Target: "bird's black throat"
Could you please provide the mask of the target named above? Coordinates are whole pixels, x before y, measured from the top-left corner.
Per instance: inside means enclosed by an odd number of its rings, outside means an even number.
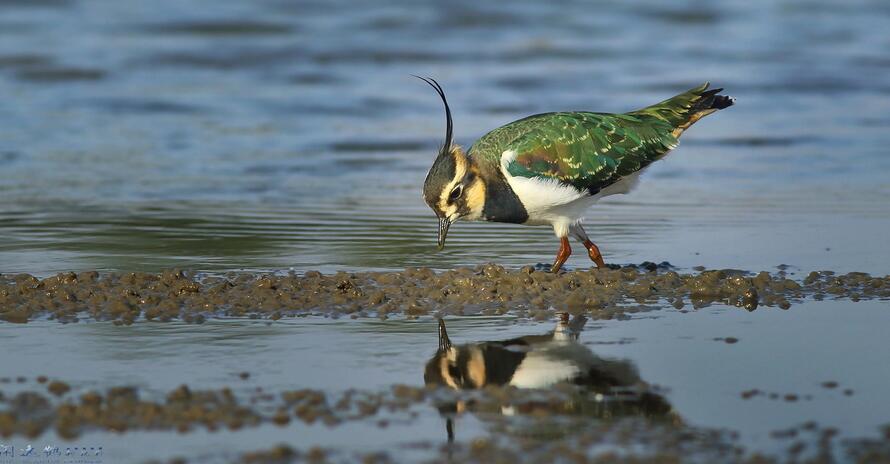
[[[485,198],[482,214],[483,218],[487,221],[493,222],[516,223],[525,223],[528,219],[528,214],[523,204],[504,178],[500,172],[495,171],[496,175],[489,177],[490,180],[486,183]]]

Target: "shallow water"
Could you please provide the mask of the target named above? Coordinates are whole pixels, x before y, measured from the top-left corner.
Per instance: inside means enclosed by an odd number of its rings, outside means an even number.
[[[0,7],[0,274],[30,273],[42,277],[65,271],[156,271],[173,267],[213,273],[393,270],[416,266],[444,269],[494,262],[510,268],[551,261],[558,245],[549,229],[487,224],[456,224],[444,252],[435,252],[435,219],[420,198],[420,187],[443,134],[443,113],[436,95],[409,74],[433,76],[443,84],[455,115],[457,142],[465,146],[493,127],[533,113],[556,110],[626,111],[662,100],[707,79],[737,98],[737,105],[695,124],[674,154],[649,169],[632,195],[610,197],[588,212],[586,229],[611,263],[669,262],[685,273],[695,266],[771,271],[784,264],[795,280],[817,269],[888,274],[890,211],[890,35],[890,9],[884,1],[623,2],[619,5],[582,2],[511,2],[510,9],[463,0],[444,3],[391,0],[361,9],[347,1],[289,2],[274,0],[235,3],[163,0],[145,3],[86,0],[6,0]],[[791,443],[771,433],[810,421],[840,430],[840,437],[875,437],[890,420],[888,350],[883,329],[890,321],[888,301],[804,301],[785,311],[766,307],[750,312],[722,305],[690,312],[667,309],[642,313],[629,320],[589,322],[579,341],[599,356],[628,361],[645,381],[663,388],[665,398],[688,427],[730,430],[744,449],[784,456]],[[331,394],[354,388],[381,392],[395,384],[422,385],[424,364],[436,349],[434,321],[307,318],[274,321],[209,319],[203,324],[142,322],[122,327],[109,322],[0,324],[0,378],[27,378],[0,384],[2,394],[47,388],[34,380],[42,374],[71,384],[70,399],[88,390],[133,384],[148,398],[160,398],[181,384],[213,390],[227,385],[242,399],[263,388],[266,392],[315,387]],[[105,464],[184,456],[199,462],[229,461],[241,453],[285,443],[304,450],[314,445],[351,452],[390,451],[397,460],[442,459],[437,446],[445,442],[444,420],[431,404],[419,404],[381,429],[377,417],[330,426],[306,423],[182,434],[167,431],[89,432],[71,443],[48,431],[37,439],[42,444],[104,446]],[[507,316],[448,319],[454,342],[480,342],[547,332],[552,326]],[[493,418],[469,412],[457,418],[457,443],[506,435]],[[586,256],[575,255],[568,268],[589,267]],[[4,440],[21,447],[32,441],[18,434]],[[841,445],[832,452],[846,461]]]
[[[811,421],[840,430],[839,438],[875,436],[890,414],[885,394],[890,386],[890,372],[886,364],[890,349],[877,343],[890,319],[886,302],[823,301],[803,304],[786,311],[767,308],[751,312],[722,306],[694,311],[663,310],[638,316],[630,321],[589,321],[577,342],[601,358],[625,361],[637,369],[642,380],[656,386],[685,425],[735,431],[746,451],[782,455],[789,441],[772,434]],[[158,397],[186,382],[194,390],[227,386],[244,399],[258,390],[273,393],[303,388],[320,389],[333,394],[351,389],[385,391],[393,384],[422,386],[424,365],[437,349],[435,321],[334,320],[310,317],[272,322],[249,320],[209,321],[205,324],[147,323],[124,327],[103,323],[63,325],[47,322],[0,326],[6,352],[1,358],[4,377],[26,377],[25,383],[5,383],[2,389],[9,396],[20,390],[44,388],[33,381],[40,375],[67,381],[73,388],[66,398],[112,386],[136,386],[144,397]],[[444,419],[431,406],[417,405],[415,417],[395,415],[389,426],[378,427],[379,416],[331,427],[301,423],[208,433],[201,427],[188,434],[130,431],[123,440],[107,432],[88,432],[72,443],[98,443],[108,459],[127,455],[133,461],[180,456],[213,459],[283,443],[332,447],[347,451],[386,451],[400,459],[428,456],[446,441]],[[448,318],[449,335],[455,344],[486,342],[548,333],[554,324],[521,322],[509,317]],[[496,434],[482,415],[462,414],[454,420],[458,443]],[[67,443],[48,433],[40,441]],[[26,446],[27,437],[12,437],[11,443]],[[742,393],[754,389],[763,392],[747,398]],[[825,388],[824,382],[837,382],[837,387]]]
[[[890,219],[890,186],[887,182],[890,102],[890,45],[884,33],[890,14],[884,2],[813,3],[792,1],[691,3],[633,2],[593,8],[580,2],[513,3],[509,10],[462,1],[445,4],[390,1],[371,8],[351,8],[351,2],[288,3],[270,0],[223,6],[203,0],[154,2],[151,7],[74,0],[43,2],[3,2],[0,11],[0,95],[5,105],[0,121],[0,271],[44,275],[69,269],[155,270],[176,266],[199,270],[401,269],[412,264],[442,268],[493,261],[512,267],[550,261],[558,245],[547,228],[458,224],[444,253],[434,252],[435,221],[418,193],[442,133],[443,113],[434,93],[410,74],[431,75],[442,81],[454,108],[457,141],[465,145],[498,125],[535,112],[571,109],[625,111],[661,100],[707,79],[726,88],[739,104],[695,125],[674,155],[650,169],[636,193],[608,199],[588,213],[588,230],[611,262],[668,261],[679,266],[732,267],[759,270],[785,263],[803,268],[882,273],[889,254],[884,233]],[[588,266],[586,258],[575,256],[570,266]]]

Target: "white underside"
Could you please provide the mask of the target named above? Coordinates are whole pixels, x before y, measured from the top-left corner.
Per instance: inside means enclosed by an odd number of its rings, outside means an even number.
[[[570,360],[558,359],[543,353],[533,351],[526,356],[510,380],[510,385],[520,388],[545,388],[559,382],[569,381],[581,374],[579,366]]]
[[[557,383],[569,381],[586,375],[593,368],[607,365],[602,360],[592,353],[589,349],[557,331],[554,335],[553,340],[540,343],[533,343],[529,348],[527,354],[515,371],[510,381],[510,385],[520,388],[547,388]]]
[[[641,170],[623,178],[594,195],[590,195],[587,191],[582,191],[553,179],[517,177],[511,176],[506,167],[515,159],[516,153],[511,150],[503,152],[501,159],[501,170],[508,183],[524,206],[529,217],[524,225],[552,225],[555,233],[559,238],[567,236],[572,225],[580,223],[587,209],[603,197],[630,192],[638,183]]]

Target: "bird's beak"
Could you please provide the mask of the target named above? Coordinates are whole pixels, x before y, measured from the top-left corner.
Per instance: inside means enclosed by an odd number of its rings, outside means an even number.
[[[441,250],[444,248],[446,238],[451,222],[447,217],[439,217],[438,242],[438,249]]]
[[[445,325],[444,320],[440,318],[438,321],[439,343],[439,352],[444,352],[448,350],[453,346],[448,336]]]

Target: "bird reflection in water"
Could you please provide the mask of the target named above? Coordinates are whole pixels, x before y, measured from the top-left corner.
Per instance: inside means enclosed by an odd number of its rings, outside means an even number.
[[[602,420],[618,417],[639,416],[650,418],[663,418],[675,422],[679,420],[664,397],[650,390],[642,380],[632,361],[600,358],[578,340],[587,320],[581,315],[569,320],[568,314],[561,314],[555,330],[541,335],[532,335],[506,340],[454,345],[448,336],[444,320],[439,319],[439,348],[425,366],[424,384],[451,388],[455,390],[472,390],[490,387],[508,387],[543,390],[556,388],[560,385],[574,385],[567,412],[563,407],[559,412],[587,416]],[[475,411],[475,401],[471,398],[440,403],[437,408],[447,419],[448,440],[453,441],[453,416],[468,410]],[[524,401],[520,406],[502,406],[500,412],[504,415],[535,412],[542,405]]]

